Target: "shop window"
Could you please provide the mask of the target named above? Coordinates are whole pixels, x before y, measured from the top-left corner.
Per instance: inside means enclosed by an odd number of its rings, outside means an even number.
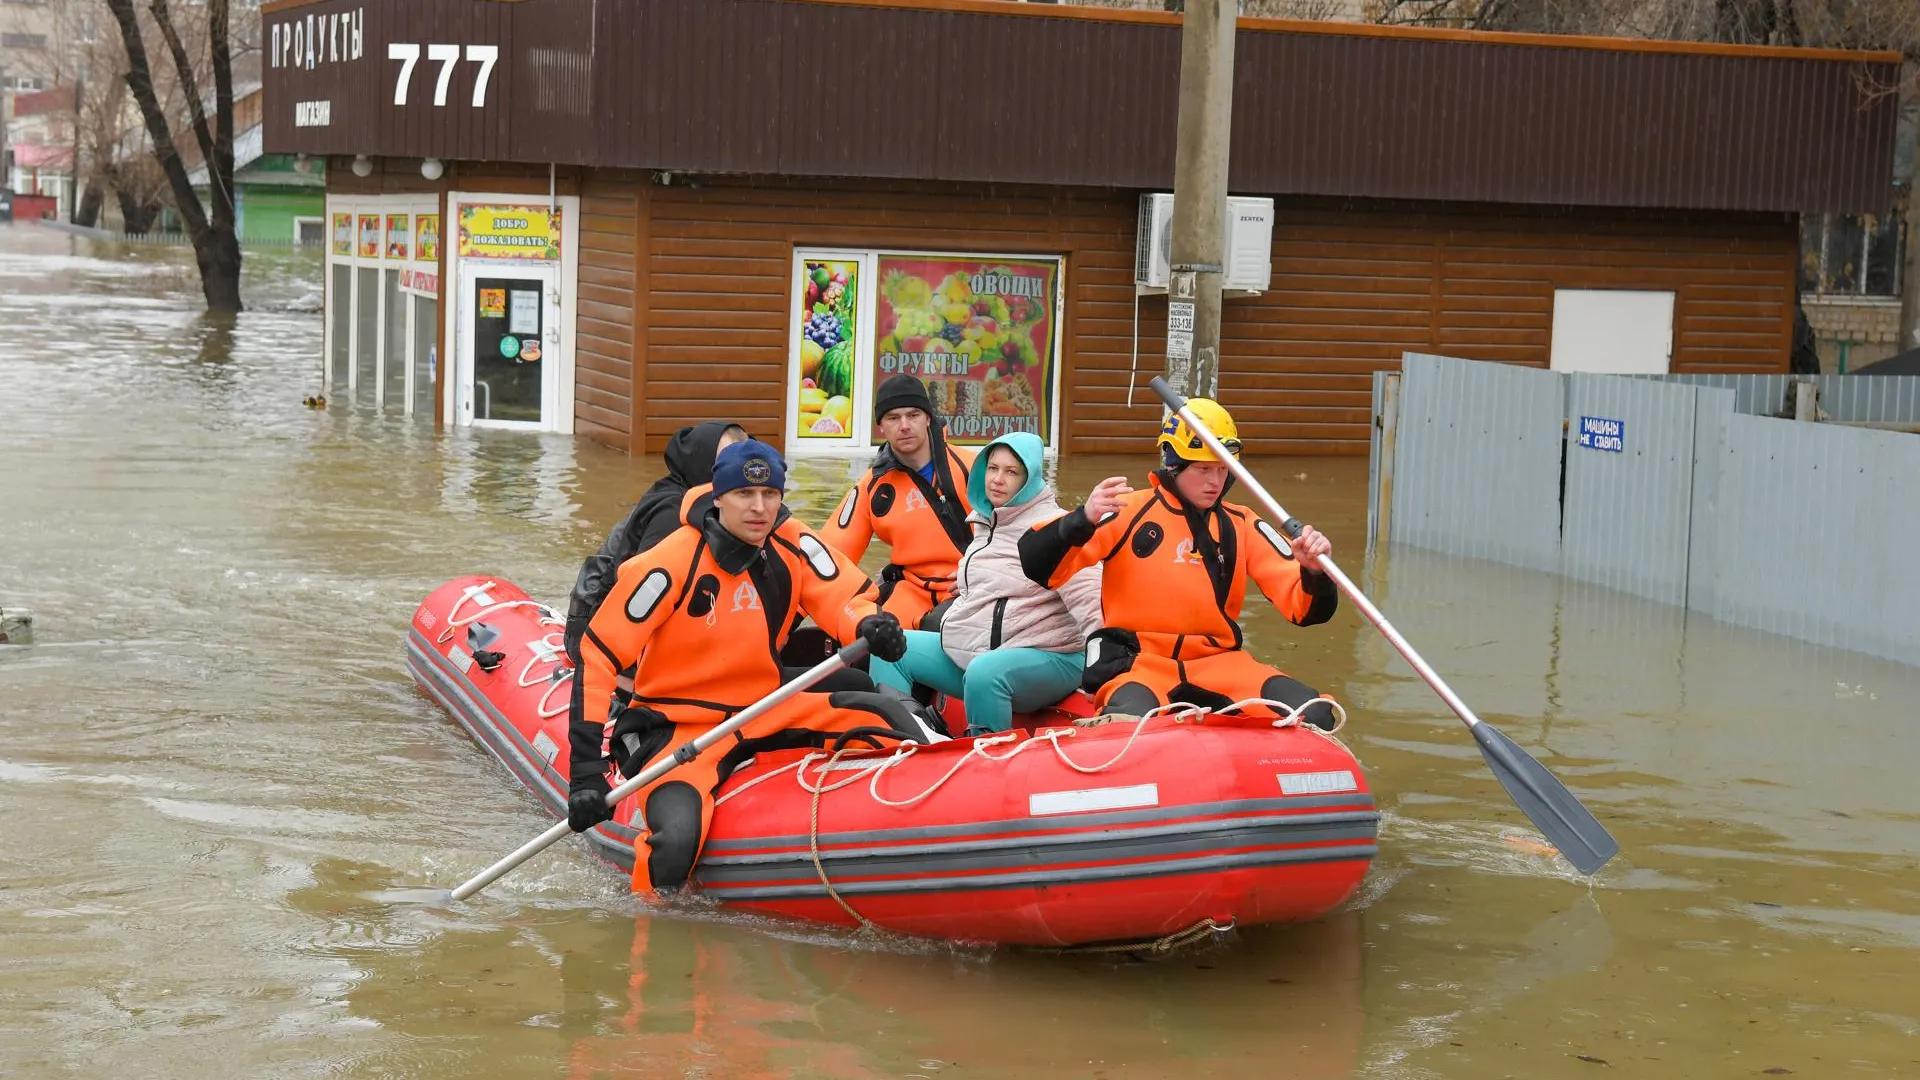
[[[330,267],[331,286],[327,302],[331,309],[328,316],[330,328],[328,365],[329,373],[329,391],[335,398],[344,398],[348,389],[351,354],[353,267],[344,263],[337,263]]]
[[[438,301],[425,296],[411,295],[412,313],[412,359],[414,374],[412,397],[412,411],[417,417],[431,418],[436,415],[435,385],[437,362],[435,337],[438,318]]]
[[[382,389],[380,400],[381,407],[402,410],[407,403],[406,390],[407,365],[406,352],[408,341],[406,320],[407,312],[400,289],[400,269],[387,268],[382,270],[383,288],[383,318]]]
[[[356,270],[357,279],[355,323],[355,400],[361,404],[370,405],[374,403],[378,386],[378,362],[381,288],[380,271],[374,267],[361,267]]]
[[[886,378],[903,373],[922,379],[954,445],[979,446],[1009,432],[1032,432],[1053,446],[1058,436],[1054,404],[1060,356],[1059,319],[1063,266],[1059,258],[889,251],[802,251],[795,255],[788,406],[790,448],[797,452],[870,449],[881,440],[870,415],[873,389]]]
[[[1826,215],[1803,215],[1799,284],[1802,293],[1821,296],[1898,298],[1904,257],[1904,230],[1899,215]]]

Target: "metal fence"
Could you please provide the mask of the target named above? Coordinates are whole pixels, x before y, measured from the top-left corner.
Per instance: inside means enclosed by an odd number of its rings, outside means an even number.
[[[1734,395],[1733,411],[1747,415],[1790,417],[1795,413],[1792,395],[1794,383],[1804,381],[1813,383],[1821,419],[1846,424],[1920,425],[1920,377],[1832,375],[1813,376],[1755,375],[1672,374],[1639,376],[1633,378],[1731,390]]]
[[[1627,377],[1560,373],[1409,353],[1400,372],[1376,375],[1368,544],[1406,545],[1540,570],[1702,612],[1731,623],[1920,665],[1920,558],[1906,555],[1908,539],[1920,532],[1920,437],[1844,424],[1920,424],[1920,378],[1839,376],[1817,379],[1821,416],[1845,423],[1811,423],[1775,418],[1794,392],[1790,376]]]

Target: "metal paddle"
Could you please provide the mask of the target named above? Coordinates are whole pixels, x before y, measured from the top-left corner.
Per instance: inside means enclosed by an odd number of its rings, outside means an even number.
[[[1319,566],[1471,731],[1490,769],[1515,803],[1556,849],[1583,874],[1592,875],[1619,851],[1618,843],[1567,787],[1530,754],[1476,714],[1398,632],[1367,596],[1325,555]],[[1149,385],[1192,429],[1276,520],[1289,540],[1296,539],[1303,525],[1289,514],[1187,406],[1186,398],[1158,376]]]
[[[606,798],[609,810],[615,809],[623,799],[697,757],[714,744],[840,669],[851,666],[867,655],[869,647],[866,641],[858,639],[757,702],[679,748],[675,753],[657,761],[610,791]],[[452,891],[452,900],[464,901],[572,832],[567,820],[561,821]]]

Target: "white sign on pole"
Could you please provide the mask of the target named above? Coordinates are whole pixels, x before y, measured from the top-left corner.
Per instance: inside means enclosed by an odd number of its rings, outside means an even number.
[[[1190,301],[1170,301],[1168,307],[1167,355],[1170,360],[1186,362],[1191,360],[1195,321],[1195,304]]]

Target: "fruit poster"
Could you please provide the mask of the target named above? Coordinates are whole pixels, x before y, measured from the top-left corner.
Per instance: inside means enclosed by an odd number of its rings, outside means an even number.
[[[802,264],[802,280],[796,284],[801,293],[798,317],[800,390],[795,435],[801,439],[851,441],[854,437],[851,406],[855,391],[855,359],[860,262],[851,260],[807,259]]]
[[[359,232],[358,255],[364,258],[379,258],[381,253],[381,216],[364,214],[359,216]]]
[[[422,261],[437,261],[439,257],[438,247],[439,239],[439,214],[415,214],[414,257]]]
[[[333,213],[332,218],[332,253],[341,256],[352,256],[354,252],[354,236],[353,215],[349,213]]]
[[[386,233],[386,250],[385,255],[386,259],[403,260],[408,259],[410,236],[410,214],[388,214],[387,218]]]
[[[1051,441],[1050,406],[1059,264],[1056,260],[938,257],[900,254],[879,256],[874,384],[902,371],[921,377],[945,422],[950,443],[979,446],[1008,433],[1026,431]]]

